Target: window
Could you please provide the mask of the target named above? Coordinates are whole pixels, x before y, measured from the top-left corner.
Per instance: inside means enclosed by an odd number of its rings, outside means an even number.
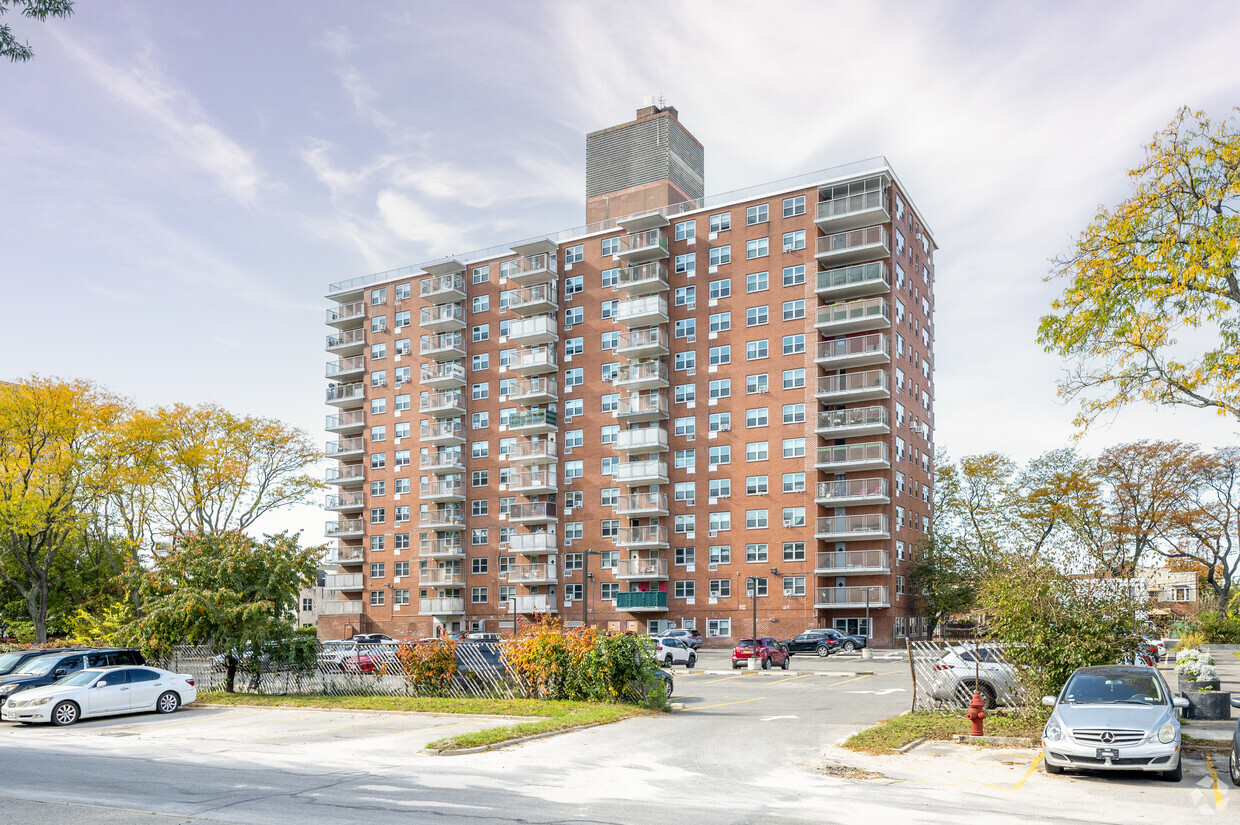
[[[681,418],[676,418],[674,422],[674,434],[678,437],[690,436],[694,435],[696,426],[694,417],[683,417]]]
[[[386,492],[386,482],[381,480],[370,482],[370,495],[373,497],[383,496]]]
[[[583,522],[565,522],[565,539],[570,540],[580,540],[583,536]]]
[[[610,268],[602,271],[601,276],[601,286],[605,288],[612,288],[618,283],[620,270],[619,268]]]
[[[709,285],[709,297],[716,300],[722,298],[730,297],[731,293],[730,279],[724,279],[712,280]]]
[[[731,596],[731,579],[711,579],[709,582],[710,596],[714,598],[726,598]]]
[[[474,458],[483,458],[489,456],[489,441],[475,441],[471,443],[471,456]]]
[[[564,401],[565,418],[566,422],[571,420],[584,414],[584,399],[577,398]]]
[[[753,408],[746,411],[746,428],[767,427],[769,423],[768,408]]]
[[[472,400],[483,400],[489,397],[489,383],[484,382],[473,384],[471,388],[471,394]]]
[[[582,385],[584,381],[584,375],[583,368],[572,368],[564,371],[564,379],[566,387],[570,387]]]
[[[751,476],[746,478],[746,495],[766,495],[769,491],[769,477],[765,475]]]
[[[600,552],[600,565],[601,569],[617,569],[619,565],[619,550],[606,550]],[[607,538],[608,534],[606,526],[607,522],[603,521],[604,526],[602,535]]]
[[[805,334],[795,334],[784,336],[782,340],[782,355],[789,355],[803,353],[805,350]]]
[[[385,591],[381,590],[371,590],[369,593],[369,604],[372,606],[383,606],[385,603]]]
[[[371,508],[370,513],[370,524],[385,524],[386,514],[385,508]]]
[[[583,586],[580,582],[575,584],[569,583],[564,584],[564,596],[566,601],[581,601],[583,597]]]
[[[746,378],[746,394],[758,394],[768,392],[769,387],[768,382],[768,375],[764,373],[762,374],[748,375]]]
[[[601,365],[601,381],[605,383],[613,381],[619,373],[620,366],[618,362],[609,362]]]
[[[565,340],[565,355],[575,355],[582,354],[584,350],[584,337],[574,337]]]
[[[370,536],[370,549],[373,551],[383,551],[385,548],[385,536]]]
[[[395,430],[394,434],[397,439],[401,439],[410,437],[410,422],[400,422],[395,424]]]
[[[471,587],[471,603],[475,604],[486,603],[488,600],[488,588],[484,586],[485,587]]]
[[[620,240],[617,236],[613,238],[605,238],[601,240],[600,254],[605,257],[619,254]]]
[[[731,363],[730,345],[723,345],[709,348],[709,365],[725,365]]]
[[[769,253],[769,238],[760,238],[747,241],[746,246],[746,259],[754,259],[767,256]]]
[[[708,494],[710,498],[729,498],[731,495],[731,479],[710,479],[708,485]]]
[[[691,547],[679,547],[674,549],[674,554],[673,563],[677,566],[686,566],[695,564],[695,548]]]
[[[620,590],[620,584],[617,582],[603,582],[600,588],[600,598],[603,600],[616,600]]]
[[[604,351],[613,351],[617,349],[619,342],[619,331],[614,330],[601,333],[600,338],[600,348]]]
[[[696,385],[692,384],[681,384],[674,387],[674,399],[675,403],[685,403],[694,402],[696,395]]]
[[[806,209],[806,198],[803,194],[795,197],[785,198],[782,205],[782,216],[785,218],[794,217],[805,213]]]
[[[730,312],[714,313],[709,316],[709,331],[715,333],[730,330],[731,326]]]
[[[386,331],[386,316],[379,316],[370,318],[370,332],[375,333]]]
[[[695,466],[695,448],[676,450],[674,453],[674,468],[681,469]]]
[[[769,308],[765,306],[747,308],[746,313],[746,326],[750,327],[767,324],[769,320]]]
[[[782,319],[786,321],[805,318],[806,311],[804,298],[795,300],[783,302],[782,307]]]
[[[766,203],[757,205],[748,207],[746,211],[746,225],[753,225],[769,221],[769,207]]]
[[[714,233],[721,232],[730,230],[731,224],[731,218],[730,213],[722,213],[710,216],[709,221],[709,232]]]
[[[601,397],[601,412],[607,412],[617,410],[619,403],[619,394],[606,394]],[[582,399],[576,399],[576,401],[582,401]]]
[[[489,353],[482,353],[471,356],[471,370],[476,371],[488,369],[489,365]]]
[[[724,545],[723,546],[715,545],[709,547],[709,563],[714,565],[723,564],[730,564],[731,560],[730,546]]]
[[[386,399],[382,398],[372,399],[370,405],[372,414],[381,414],[386,412]]]
[[[371,469],[381,469],[386,467],[386,453],[372,453],[370,456],[370,465]]]
[[[603,456],[601,459],[600,470],[602,475],[607,476],[611,475],[615,472],[615,468],[620,462],[620,456]]]
[[[803,576],[787,576],[783,578],[782,586],[783,588],[783,595],[788,596],[805,596],[805,584],[806,578]]]
[[[717,512],[708,514],[708,524],[710,531],[715,532],[729,531],[731,528],[731,512]]]
[[[788,252],[805,249],[806,245],[806,234],[805,230],[798,230],[790,232],[784,233],[782,237],[782,247],[784,252]]]
[[[801,423],[806,420],[805,403],[783,404],[782,413],[782,424],[789,424]]]
[[[711,380],[708,386],[710,399],[729,398],[731,394],[730,385],[730,379],[721,379]]]
[[[601,318],[605,320],[616,316],[618,312],[619,299],[616,300],[604,301],[600,303],[601,311]]]
[[[566,277],[564,283],[564,293],[566,298],[582,292],[584,288],[584,276],[578,275]]]
[[[708,461],[710,465],[722,465],[731,463],[731,445],[720,445],[714,446],[708,448]]]
[[[691,580],[685,581],[675,581],[673,587],[673,594],[675,598],[684,599],[694,598],[695,594],[695,582]]]
[[[746,596],[766,597],[768,594],[768,580],[765,576],[746,579]]]
[[[674,272],[680,274],[692,272],[695,270],[695,253],[688,253],[677,255],[674,260]]]
[[[674,306],[690,306],[695,305],[696,299],[696,286],[685,286],[676,288],[674,294]]]
[[[674,354],[673,367],[674,371],[687,371],[696,367],[696,352],[691,350],[684,352],[678,352]]]
[[[746,545],[746,563],[763,563],[768,561],[768,545],[765,543],[754,543]]]
[[[472,311],[476,313],[489,310],[489,295],[482,295],[480,296],[475,296],[472,300]]]
[[[472,339],[474,343],[483,342],[489,340],[489,324],[483,324],[472,327]]]
[[[394,452],[394,465],[398,468],[404,467],[409,465],[411,452],[408,450],[398,450]]]
[[[471,429],[486,429],[489,425],[489,412],[480,412],[471,414]]]
[[[582,569],[584,557],[582,553],[566,553],[563,557],[563,568],[565,571],[578,570]]]
[[[730,245],[723,245],[725,246],[711,248],[709,252],[709,262],[710,266],[715,267],[726,264],[731,263],[731,256]]]
[[[377,426],[372,426],[370,429],[370,442],[381,442],[386,440],[386,428],[382,425]]]
[[[489,470],[476,470],[471,472],[471,486],[476,487],[484,487],[489,485]]]
[[[711,413],[708,420],[710,432],[716,432],[727,431],[731,429],[731,412],[725,412],[721,413]]]
[[[583,430],[578,429],[576,430],[567,430],[564,434],[564,446],[569,448],[582,446],[584,442],[583,434]]]
[[[489,266],[480,266],[472,269],[471,278],[471,282],[474,284],[479,284],[489,281]]]
[[[474,558],[471,562],[471,573],[476,574],[486,574],[488,571],[488,558]],[[405,564],[407,569],[408,562],[397,563],[400,564]]]
[[[370,578],[375,579],[380,579],[385,577],[385,563],[381,562],[371,563],[369,567],[370,571]]]
[[[674,239],[677,241],[685,241],[695,238],[695,227],[696,225],[694,221],[677,222],[674,226]]]
[[[488,528],[475,528],[471,530],[471,546],[486,546],[489,542],[489,532]]]
[[[604,507],[614,507],[618,505],[620,500],[620,488],[604,488],[600,490],[600,504]],[[570,506],[574,509],[580,509],[583,505],[583,493],[578,491],[566,496],[566,506]],[[570,500],[574,496],[578,497],[574,500]]]
[[[804,507],[787,507],[782,508],[781,517],[782,523],[784,527],[804,527],[806,523],[806,512]]]
[[[769,287],[769,272],[759,272],[757,273],[752,273],[746,276],[746,292],[750,293],[767,290]]]
[[[746,343],[746,360],[757,360],[769,357],[769,341],[763,338],[762,340],[750,341]]]
[[[371,345],[370,352],[370,356],[371,360],[380,360],[386,357],[386,344],[382,343]]]
[[[685,502],[691,505],[695,502],[695,484],[692,482],[676,482],[674,488],[674,500],[680,502]]]
[[[768,442],[763,441],[759,442],[750,442],[746,444],[746,462],[764,461],[768,460],[769,454],[769,449]]]
[[[406,550],[410,548],[410,539],[409,534],[405,533],[404,534],[398,533],[394,537],[394,548],[398,550]]]
[[[794,438],[783,439],[782,446],[782,454],[784,458],[804,457],[805,453],[805,438],[804,437]]]
[[[584,322],[584,308],[580,306],[568,307],[565,310],[565,323],[567,329]]]
[[[470,501],[471,507],[471,516],[476,517],[486,517],[489,513],[489,500],[485,499],[479,499]]]
[[[695,336],[696,326],[696,319],[691,318],[687,319],[679,319],[675,321],[674,328],[674,337],[677,339],[683,339]]]
[[[769,525],[769,517],[767,509],[746,510],[746,529],[766,529]]]
[[[784,370],[782,374],[782,386],[784,390],[800,388],[805,386],[805,368],[796,368],[794,369]]]
[[[410,339],[405,338],[396,340],[394,348],[395,354],[400,355],[411,355],[411,346]]]
[[[796,265],[783,268],[782,273],[782,285],[786,287],[803,284],[805,283],[805,265]]]
[[[796,541],[794,542],[784,542],[782,546],[782,559],[786,562],[805,561],[805,542]]]
[[[570,264],[579,262],[584,259],[584,244],[580,244],[565,248],[565,263]]]
[[[564,475],[565,479],[581,478],[584,474],[584,464],[580,459],[575,461],[568,461],[564,462]]]
[[[730,619],[721,619],[707,618],[707,637],[716,638],[726,638],[731,636]]]
[[[695,516],[691,514],[686,515],[676,515],[674,521],[674,533],[681,535],[695,532]]]

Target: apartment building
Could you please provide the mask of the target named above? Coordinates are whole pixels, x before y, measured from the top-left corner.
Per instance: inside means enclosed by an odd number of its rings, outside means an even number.
[[[703,196],[703,152],[671,107],[645,106],[633,121],[587,136],[587,226],[330,285],[327,452],[338,463],[328,471],[331,550],[319,628],[324,639],[371,631],[418,637],[473,628],[510,632],[546,613],[615,630],[696,627],[718,647],[751,635],[755,599],[760,634],[783,638],[819,625],[869,635],[882,647],[921,633],[907,581],[915,546],[930,528],[932,493],[934,240],[886,158],[876,158],[722,195]]]

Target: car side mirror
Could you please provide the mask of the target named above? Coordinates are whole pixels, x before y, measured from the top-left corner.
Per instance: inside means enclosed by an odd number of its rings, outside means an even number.
[[[1054,696],[1042,696],[1042,704],[1049,707],[1054,707],[1058,698]]]
[[[1240,695],[1233,694],[1230,698],[1230,702],[1231,706],[1236,708],[1240,708]]]
[[[59,679],[67,675],[67,669],[61,668],[55,670],[53,674],[53,679]]]
[[[1189,701],[1185,697],[1179,696],[1174,697],[1172,702],[1174,707],[1183,709],[1189,707]]]
[[[109,683],[105,680],[101,680],[96,682],[94,686],[96,689],[106,687]]]

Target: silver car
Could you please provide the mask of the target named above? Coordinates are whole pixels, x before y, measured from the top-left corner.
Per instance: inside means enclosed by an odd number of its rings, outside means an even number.
[[[1116,665],[1079,668],[1068,680],[1058,697],[1043,697],[1043,703],[1054,708],[1042,736],[1044,762],[1048,774],[1061,774],[1065,769],[1114,770],[1157,772],[1166,780],[1177,782],[1182,778],[1181,733],[1175,710],[1189,705],[1185,699],[1173,696],[1159,672],[1149,667]]]
[[[992,709],[998,705],[1009,706],[1020,704],[1022,691],[1017,672],[1002,656],[1001,650],[991,643],[979,646],[959,645],[947,650],[935,664],[931,677],[930,692],[935,699],[941,702],[956,701],[967,706],[975,689],[979,692],[986,709]]]

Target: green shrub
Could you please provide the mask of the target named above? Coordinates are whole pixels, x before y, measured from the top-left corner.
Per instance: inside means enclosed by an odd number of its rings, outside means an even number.
[[[1225,615],[1216,611],[1203,612],[1198,618],[1193,632],[1206,644],[1220,644],[1227,645],[1240,644],[1240,614],[1229,613]]]

